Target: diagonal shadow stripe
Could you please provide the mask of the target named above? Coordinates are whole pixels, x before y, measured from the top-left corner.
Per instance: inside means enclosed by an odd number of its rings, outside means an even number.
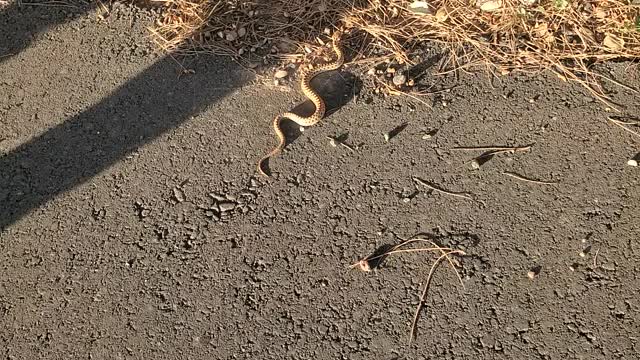
[[[179,78],[175,74],[175,65],[165,57],[119,88],[102,101],[0,158],[0,231],[62,192],[67,191],[86,181],[128,154],[169,130],[174,129],[193,115],[199,113],[208,105],[214,103],[245,82],[248,78],[237,66],[220,59],[203,61],[196,74]]]

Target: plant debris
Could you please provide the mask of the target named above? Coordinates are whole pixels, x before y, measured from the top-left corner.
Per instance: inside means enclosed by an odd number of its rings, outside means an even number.
[[[581,0],[481,0],[474,4],[464,0],[409,1],[405,0],[271,0],[258,1],[237,0],[160,0],[166,10],[162,19],[152,31],[155,39],[162,49],[190,54],[205,52],[242,59],[255,55],[281,60],[299,62],[326,44],[321,38],[333,28],[349,29],[353,39],[350,50],[356,54],[354,62],[378,62],[385,59],[395,59],[404,64],[412,64],[411,53],[426,41],[441,43],[448,51],[448,56],[443,58],[441,69],[447,72],[479,67],[497,75],[519,72],[553,71],[560,79],[581,83],[598,99],[607,102],[607,97],[600,83],[605,77],[591,71],[592,64],[617,59],[632,59],[640,57],[640,6],[628,0],[593,1]]]
[[[369,272],[373,269],[378,268],[389,255],[396,254],[414,252],[437,252],[441,254],[432,264],[425,282],[425,286],[421,294],[419,302],[414,315],[409,336],[409,342],[413,341],[415,334],[418,319],[421,311],[425,305],[429,287],[435,270],[441,261],[446,259],[454,270],[459,281],[464,289],[464,284],[457,269],[460,265],[457,260],[450,256],[455,255],[463,256],[467,254],[464,251],[440,246],[431,240],[417,236],[404,241],[396,246],[390,246],[382,247],[372,255],[362,259],[349,267],[352,268],[357,268],[365,272]],[[417,243],[427,243],[431,247],[421,248],[407,248],[408,246]]]

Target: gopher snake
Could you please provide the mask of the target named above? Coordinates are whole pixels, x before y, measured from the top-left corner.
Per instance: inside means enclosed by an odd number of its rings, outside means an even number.
[[[320,121],[324,117],[326,110],[326,106],[324,101],[316,91],[312,88],[310,83],[312,79],[321,73],[338,69],[344,64],[344,56],[339,44],[341,32],[337,31],[332,35],[333,49],[337,56],[337,59],[330,63],[318,66],[316,69],[302,71],[301,82],[302,92],[312,101],[315,106],[315,110],[313,114],[307,117],[302,117],[296,114],[289,112],[276,116],[273,122],[273,128],[279,140],[279,144],[269,153],[259,160],[257,168],[259,173],[265,176],[270,177],[263,169],[263,163],[270,158],[280,153],[285,145],[285,136],[280,127],[280,122],[282,118],[287,118],[297,123],[298,125],[306,127],[314,125]]]

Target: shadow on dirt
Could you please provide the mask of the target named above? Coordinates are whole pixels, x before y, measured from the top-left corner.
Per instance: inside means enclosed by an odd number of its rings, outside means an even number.
[[[244,83],[247,77],[235,64],[219,59],[201,61],[197,74],[178,77],[175,62],[164,57],[117,89],[106,99],[35,138],[0,158],[0,230],[12,224],[33,209],[41,206],[59,194],[87,181],[116,162],[162,134],[177,127],[191,117],[230,93]],[[8,53],[5,60],[27,48],[37,34],[57,24],[74,19],[81,11],[70,13],[63,9],[47,7],[17,7],[13,6],[0,13],[1,50]],[[87,6],[82,11],[91,11],[92,7]]]
[[[28,142],[0,158],[0,231],[17,221],[32,210],[41,206],[59,194],[87,181],[119,160],[166,132],[177,127],[191,117],[222,98],[246,82],[247,76],[239,66],[219,58],[200,62],[197,73],[179,78],[176,74],[175,63],[167,55],[116,90],[106,99]],[[22,3],[22,6],[12,5],[0,12],[0,64],[28,47],[38,35],[53,26],[75,19],[95,8],[91,5],[64,7],[55,7]],[[344,105],[360,90],[361,83],[351,74],[332,75],[331,79],[323,81],[321,76],[313,83],[326,100],[329,115]],[[295,109],[304,115],[305,109]],[[295,142],[295,133],[290,139]]]
[[[95,6],[90,4],[83,3],[73,0],[55,6],[44,3],[32,2],[25,1],[13,3],[4,9],[0,8],[0,58],[1,63],[18,54],[28,47],[40,34],[57,25],[72,21],[87,12],[93,10]]]

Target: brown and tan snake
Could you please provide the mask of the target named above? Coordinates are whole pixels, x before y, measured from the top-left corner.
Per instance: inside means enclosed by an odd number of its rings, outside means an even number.
[[[337,31],[332,35],[333,49],[337,56],[337,59],[330,63],[321,65],[311,70],[304,70],[301,77],[301,84],[302,92],[312,101],[315,106],[315,110],[313,114],[307,117],[303,117],[293,113],[289,112],[276,116],[273,122],[274,131],[279,140],[279,144],[269,153],[259,160],[257,168],[258,172],[264,176],[269,177],[270,175],[265,172],[263,168],[263,163],[270,158],[280,153],[283,149],[285,145],[285,136],[280,127],[280,122],[282,118],[287,118],[302,126],[306,127],[314,125],[320,121],[324,116],[326,111],[326,106],[324,101],[321,97],[311,86],[311,80],[321,73],[329,71],[336,70],[342,66],[344,62],[344,56],[339,43],[341,35],[341,31]]]

